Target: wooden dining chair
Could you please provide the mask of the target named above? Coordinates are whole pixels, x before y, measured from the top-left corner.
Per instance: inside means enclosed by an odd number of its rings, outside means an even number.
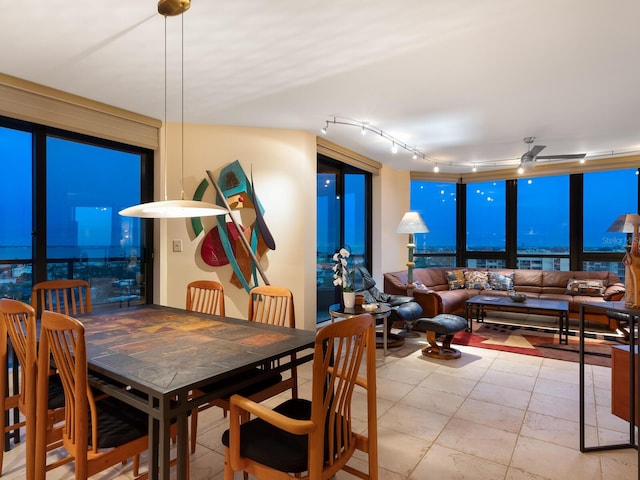
[[[20,301],[9,299],[0,299],[0,338],[8,338],[18,363],[12,367],[20,369],[20,390],[8,395],[5,382],[0,381],[0,413],[17,407],[24,420],[5,426],[6,415],[2,415],[3,432],[10,431],[24,426],[26,431],[26,456],[27,478],[33,478],[33,464],[36,435],[36,375],[37,339],[35,313],[31,306]],[[61,446],[61,423],[64,419],[64,397],[59,377],[54,372],[50,372],[47,403],[46,426],[46,439],[47,451]],[[7,358],[7,341],[0,341],[1,368],[6,372]],[[0,474],[2,473],[3,449],[0,449]],[[65,463],[65,459],[59,459],[59,464]]]
[[[63,446],[75,462],[75,479],[83,480],[99,472],[137,456],[148,448],[148,414],[108,395],[96,396],[89,385],[84,327],[78,320],[60,313],[46,311],[42,314],[40,341],[37,366],[39,371],[48,371],[52,358],[59,372],[65,396],[65,424],[62,435]],[[46,412],[47,378],[39,375],[37,387],[37,414],[40,419]],[[36,443],[35,465],[36,479],[44,478],[46,455],[42,443],[39,439]],[[43,423],[37,422],[37,439],[45,435]],[[134,462],[134,472],[138,467]]]
[[[290,290],[284,287],[267,285],[254,287],[249,293],[248,318],[251,321],[293,328],[295,328],[295,317],[293,301],[293,296]]]
[[[198,280],[190,282],[187,286],[186,301],[186,310],[209,314],[223,316],[225,315],[225,311],[224,290],[222,284],[216,281],[210,280]]]
[[[285,287],[275,286],[258,286],[249,291],[248,321],[252,321],[291,328],[295,328],[295,320],[293,296],[291,291]],[[292,365],[288,374],[284,377],[280,372],[272,373],[273,367],[279,365],[265,365],[235,377],[228,382],[245,382],[249,380],[254,380],[251,385],[239,389],[235,392],[249,398],[256,402],[261,402],[281,393],[291,390],[292,398],[298,398],[297,369],[295,365],[296,356],[292,353],[291,358]],[[225,417],[229,408],[229,396],[215,399],[199,408],[200,411],[215,406],[222,407]],[[192,453],[195,452],[197,433],[197,412],[193,412],[192,417],[191,442]],[[196,394],[207,393],[218,385],[203,386]]]
[[[75,315],[87,313],[91,313],[92,309],[90,284],[86,281],[77,279],[61,279],[59,280],[49,280],[37,283],[33,286],[32,291],[31,303],[38,317],[46,310],[52,311],[69,315]]]
[[[210,280],[196,280],[191,282],[187,285],[186,300],[186,310],[215,315],[225,316],[225,311],[224,290],[222,284],[216,281]],[[197,434],[198,412],[215,405],[208,403],[194,409],[191,414],[191,452],[195,453]],[[193,394],[198,395],[203,392],[198,391]]]
[[[327,326],[317,332],[314,351],[311,400],[291,399],[272,409],[239,395],[233,395],[230,400],[229,429],[221,436],[225,449],[225,461],[224,480],[233,480],[235,471],[242,471],[263,480],[296,478],[305,479],[331,479],[340,469],[363,479],[377,480],[378,476],[375,351],[374,320],[370,314],[362,314]],[[364,388],[367,399],[367,436],[354,432],[352,397],[356,386]],[[357,449],[368,455],[367,469],[360,470],[346,464]],[[366,376],[358,376],[362,365]],[[248,413],[254,420],[244,421]]]

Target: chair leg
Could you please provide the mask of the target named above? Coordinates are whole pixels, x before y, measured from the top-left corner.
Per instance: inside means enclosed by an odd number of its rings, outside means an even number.
[[[230,458],[229,449],[225,448],[224,474],[224,476],[223,480],[234,480],[234,472],[230,464]]]
[[[133,458],[132,465],[134,478],[137,478],[139,474],[140,458],[140,457],[137,453]]]

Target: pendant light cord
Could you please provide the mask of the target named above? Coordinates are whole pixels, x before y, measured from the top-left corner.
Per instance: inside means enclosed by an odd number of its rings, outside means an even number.
[[[181,186],[181,199],[184,200],[184,13],[181,16]]]
[[[168,200],[167,189],[167,164],[168,160],[167,139],[168,132],[167,129],[167,62],[167,17],[165,14],[164,19],[164,146],[163,179],[164,201]]]

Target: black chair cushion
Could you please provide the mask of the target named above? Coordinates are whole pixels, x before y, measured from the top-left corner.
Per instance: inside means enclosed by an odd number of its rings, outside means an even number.
[[[284,431],[258,418],[241,425],[241,438],[240,455],[280,471],[296,473],[306,471],[308,464],[307,458],[308,435],[294,435]],[[286,401],[273,410],[288,417],[301,420],[310,419],[311,413],[311,402],[304,399],[292,399]],[[222,435],[222,442],[225,446],[229,447],[229,429]]]
[[[423,318],[416,321],[414,325],[415,330],[422,331],[420,332],[432,331],[438,334],[453,334],[464,329],[468,326],[467,320],[459,316],[450,314],[439,314],[432,318]]]
[[[111,448],[119,446],[144,436],[148,434],[148,415],[145,413],[113,397],[108,396],[96,403],[98,412],[98,448]],[[89,418],[89,443],[90,447],[92,443],[91,434],[91,418]]]
[[[413,301],[412,297],[406,297],[412,300],[401,304],[397,306],[392,306],[392,311],[390,315],[391,320],[396,321],[394,320],[409,321],[413,321],[421,317],[423,312],[422,307],[418,303]]]
[[[62,383],[58,374],[49,375],[48,405],[48,409],[56,409],[64,407],[65,401],[64,396],[64,392],[63,388]]]
[[[281,382],[283,377],[280,373],[272,374],[266,374],[264,370],[256,368],[256,369],[236,375],[230,379],[224,382],[224,387],[231,383],[239,383],[249,379],[259,379],[254,383],[242,388],[237,389],[237,390],[233,392],[245,397],[249,397],[254,394]],[[208,393],[220,387],[219,383],[207,385],[200,388],[201,391]]]

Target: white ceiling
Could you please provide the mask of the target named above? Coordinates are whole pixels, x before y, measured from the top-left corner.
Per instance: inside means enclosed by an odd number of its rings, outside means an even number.
[[[548,145],[541,155],[588,153],[587,159],[640,153],[640,2],[636,0],[239,0],[229,1],[195,0],[186,15],[168,18],[168,84],[167,119],[180,121],[180,25],[184,21],[184,122],[297,129],[318,134],[325,121],[337,116],[366,122],[424,153],[444,171],[466,173],[476,164],[479,170],[516,165],[527,148],[522,137],[536,136],[535,144]],[[5,6],[0,21],[0,72],[160,119],[165,117],[164,82],[164,17],[157,13],[156,0],[104,1],[0,0]],[[392,156],[389,142],[376,135],[361,136],[359,128],[330,124],[327,139],[401,170],[432,171],[433,164],[401,151]]]

